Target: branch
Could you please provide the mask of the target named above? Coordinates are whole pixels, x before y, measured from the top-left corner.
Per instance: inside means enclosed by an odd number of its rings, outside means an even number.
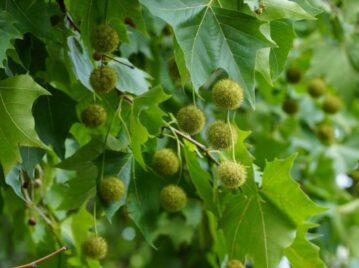
[[[67,250],[69,248],[66,246],[64,246],[59,249],[33,262],[26,264],[14,267],[12,268],[33,268],[37,267],[37,264],[58,254],[62,252]]]
[[[58,6],[59,4],[59,8],[65,15],[67,20],[72,28],[76,31],[80,33],[80,29],[75,23],[67,11],[64,1],[65,0],[57,0]]]
[[[162,128],[167,128],[174,132],[179,136],[187,140],[193,144],[197,146],[196,147],[203,151],[206,156],[212,161],[218,165],[220,164],[218,160],[213,156],[206,146],[195,140],[190,136],[170,126],[166,126]]]

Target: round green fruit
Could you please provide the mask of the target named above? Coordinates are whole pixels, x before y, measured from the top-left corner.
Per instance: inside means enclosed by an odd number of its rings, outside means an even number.
[[[295,67],[292,67],[287,70],[286,75],[287,81],[290,83],[295,84],[299,83],[302,77],[302,71],[300,69]]]
[[[325,143],[331,143],[334,139],[334,130],[331,124],[326,123],[322,123],[324,124],[319,125],[316,130],[316,134],[319,139]]]
[[[155,170],[159,175],[166,176],[170,176],[175,174],[179,170],[180,162],[177,155],[173,150],[166,148],[165,148],[156,152],[153,157],[153,166]]]
[[[204,113],[198,108],[193,105],[189,105],[189,106],[184,107],[179,110],[176,117],[177,119],[178,124],[181,130],[191,135],[193,135],[199,133],[203,128],[205,124],[206,119]]]
[[[319,78],[315,78],[310,81],[307,88],[308,92],[313,98],[317,98],[321,96],[325,93],[326,89],[326,85],[324,81],[323,80]]]
[[[237,137],[237,132],[235,128],[229,124],[222,121],[216,121],[210,125],[207,131],[207,138],[209,142],[214,149],[226,149],[230,147],[234,144],[236,143]]]
[[[107,113],[105,109],[101,106],[96,104],[91,104],[93,105],[89,105],[86,109],[82,111],[81,115],[81,119],[82,121],[87,127],[92,128],[96,128],[102,125],[107,119]]]
[[[115,29],[108,25],[103,24],[94,28],[91,34],[91,43],[96,52],[101,53],[110,53],[117,49],[119,44],[119,37],[117,32]]]
[[[297,113],[299,109],[299,105],[297,101],[293,99],[287,99],[283,102],[282,107],[283,111],[289,115],[293,115]]]
[[[230,189],[235,189],[239,187],[245,183],[247,176],[246,168],[240,163],[239,162],[231,161],[227,160],[219,165],[218,170],[218,174],[219,178],[225,187],[229,188]]]
[[[235,259],[231,259],[227,264],[227,267],[225,268],[245,268],[245,267],[239,260]]]
[[[340,99],[338,97],[334,96],[329,96],[324,99],[322,106],[324,112],[330,114],[334,114],[338,112],[341,108],[342,104]]]
[[[232,80],[228,79],[224,79],[219,81],[213,86],[212,93],[212,97],[217,106],[224,109],[233,110],[239,108],[242,102],[243,102],[244,96],[243,90],[240,85],[236,82]]]
[[[109,92],[113,89],[114,89],[117,82],[117,75],[116,71],[112,68],[106,65],[103,65],[93,70],[90,76],[90,83],[93,89],[98,93],[105,93]]]
[[[99,188],[99,195],[100,199],[106,203],[113,203],[121,199],[121,198],[124,194],[125,190],[125,186],[123,182],[118,177],[113,176],[109,177],[108,177],[101,181]]]
[[[186,205],[187,199],[186,193],[184,192],[182,188],[176,185],[172,184],[166,186],[161,190],[160,195],[160,201],[161,205],[166,211],[171,212],[177,212],[181,210]]]
[[[106,241],[103,237],[99,236],[91,236],[84,242],[82,246],[84,254],[88,257],[94,259],[101,259],[105,257],[107,253],[108,246]]]

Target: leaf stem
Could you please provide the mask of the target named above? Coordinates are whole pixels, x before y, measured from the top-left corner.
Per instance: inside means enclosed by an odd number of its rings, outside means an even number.
[[[61,248],[35,261],[30,263],[14,267],[12,268],[22,268],[33,267],[31,268],[37,267],[37,264],[46,260],[62,252],[67,250],[69,248],[66,246],[62,246]]]
[[[198,148],[204,152],[210,160],[212,160],[215,164],[219,165],[220,164],[218,160],[213,156],[207,147],[194,139],[190,136],[182,132],[171,126],[165,126],[162,128],[166,128],[170,130],[176,134],[177,135],[187,140],[193,144]]]

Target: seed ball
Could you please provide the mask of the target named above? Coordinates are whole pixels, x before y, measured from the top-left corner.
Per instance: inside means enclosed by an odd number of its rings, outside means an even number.
[[[111,176],[112,177],[108,177],[101,181],[99,188],[99,195],[100,199],[106,203],[113,203],[121,199],[122,196],[124,195],[125,189],[124,183],[119,179],[117,177]]]
[[[283,111],[289,115],[293,115],[297,113],[299,109],[299,105],[297,101],[293,99],[287,99],[283,102],[282,107]]]
[[[313,98],[317,98],[321,96],[325,93],[326,89],[326,85],[324,81],[323,80],[319,78],[315,78],[310,81],[307,88],[308,92]]]
[[[116,71],[112,68],[106,65],[104,65],[93,70],[90,76],[90,83],[94,90],[98,93],[105,93],[109,92],[114,89],[117,82],[117,75]]]
[[[193,105],[189,105],[189,106],[184,107],[179,110],[176,117],[177,119],[178,124],[181,130],[191,135],[193,135],[198,133],[203,129],[206,120],[203,111]]]
[[[28,225],[33,226],[35,226],[37,223],[36,219],[32,217],[28,219]]]
[[[179,169],[180,162],[179,161],[178,157],[174,151],[170,149],[166,148],[165,148],[158,151],[154,154],[153,161],[153,166],[155,170],[159,175],[164,176],[170,176],[176,174]]]
[[[242,102],[243,102],[244,96],[243,90],[240,85],[236,82],[232,80],[228,79],[225,79],[218,81],[213,87],[212,93],[212,97],[217,106],[224,109],[233,110],[239,108]]]
[[[160,195],[160,201],[161,205],[166,211],[171,212],[177,212],[179,211],[186,205],[187,199],[186,193],[184,192],[182,188],[176,185],[171,184],[166,186],[161,190]]]
[[[82,246],[84,254],[88,257],[94,259],[101,259],[105,257],[107,253],[108,246],[106,241],[103,237],[99,236],[91,236],[84,242]]]
[[[235,128],[229,124],[222,121],[216,121],[210,125],[207,131],[207,138],[209,142],[214,149],[226,149],[232,146],[232,144],[235,144],[237,139],[237,132]]]
[[[338,97],[334,96],[329,96],[324,99],[322,107],[324,112],[330,114],[334,114],[338,112],[341,108],[342,105],[341,101]]]
[[[334,139],[334,131],[332,125],[325,123],[320,125],[319,125],[316,130],[316,134],[319,139],[323,142],[325,143],[329,143],[333,141]]]
[[[298,68],[294,67],[287,69],[286,75],[287,81],[290,83],[295,84],[299,83],[302,77],[302,71]]]
[[[245,267],[239,260],[235,259],[231,259],[227,264],[227,267],[225,268],[245,268]]]
[[[117,49],[119,44],[119,37],[117,32],[115,29],[108,25],[103,24],[94,28],[91,34],[91,43],[94,49],[99,53],[110,53]]]
[[[89,105],[86,109],[82,111],[81,115],[81,119],[82,121],[87,127],[92,128],[96,128],[102,125],[107,119],[107,113],[105,109],[101,106],[96,104],[91,104],[93,105]]]
[[[218,170],[218,174],[219,178],[226,187],[230,189],[235,189],[239,187],[243,184],[245,183],[247,176],[246,168],[240,163],[232,161],[227,160],[219,165]]]

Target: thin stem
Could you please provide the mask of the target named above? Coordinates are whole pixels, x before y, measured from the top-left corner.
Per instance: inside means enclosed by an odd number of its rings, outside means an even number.
[[[228,109],[227,114],[227,122],[229,126],[230,129],[232,149],[232,157],[233,161],[236,161],[235,156],[235,146],[234,137],[234,133],[232,129],[232,125],[230,119],[230,112]]]
[[[59,249],[37,260],[36,260],[33,262],[26,264],[14,267],[12,268],[18,268],[37,267],[37,264],[46,260],[62,252],[67,250],[69,248],[66,246],[64,246]]]
[[[94,226],[96,237],[98,234],[97,230],[97,226],[96,211],[96,203],[97,203],[95,198],[94,208],[93,215],[94,222]]]
[[[220,164],[218,160],[214,158],[214,157],[206,146],[193,139],[191,136],[187,135],[176,129],[171,126],[167,126],[163,127],[166,128],[170,130],[175,133],[179,136],[187,140],[195,145],[207,155],[212,161],[218,165]]]
[[[125,66],[130,68],[132,69],[136,68],[134,66],[123,62],[118,60],[115,58],[105,54],[103,54],[103,57],[109,58],[110,59]]]

